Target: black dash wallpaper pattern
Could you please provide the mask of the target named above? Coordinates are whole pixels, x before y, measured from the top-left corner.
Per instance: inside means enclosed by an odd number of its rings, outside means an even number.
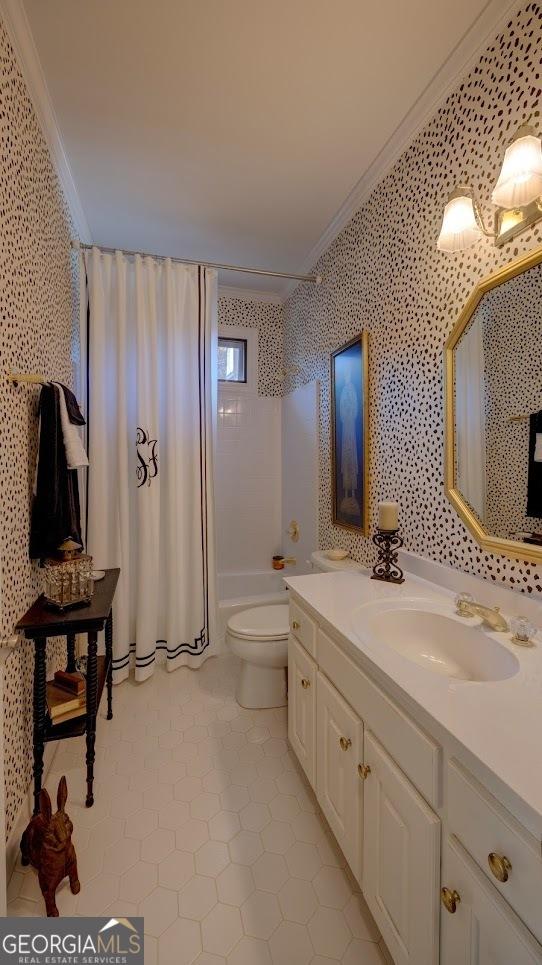
[[[489,198],[507,142],[529,114],[541,129],[542,8],[533,2],[521,9],[410,146],[317,264],[325,282],[319,288],[299,287],[284,308],[284,358],[300,370],[284,384],[276,377],[277,359],[281,359],[280,306],[226,298],[220,307],[221,321],[260,328],[260,360],[271,359],[260,373],[259,392],[279,396],[304,380],[321,379],[319,545],[342,544],[361,560],[373,560],[371,542],[332,527],[330,507],[329,353],[365,327],[370,332],[371,520],[374,527],[377,501],[394,496],[401,502],[401,524],[407,548],[433,559],[528,592],[542,593],[542,568],[482,554],[443,495],[443,445],[442,348],[458,312],[477,280],[542,241],[540,225],[501,251],[485,240],[467,252],[450,256],[437,252],[435,245],[446,196],[458,181],[466,179],[477,189],[488,221],[491,213]],[[0,21],[0,372],[11,366],[70,382],[72,322],[74,315],[74,275],[70,261],[70,221],[46,147],[5,31]],[[36,448],[36,389],[10,387],[0,378],[2,444],[0,450],[2,581],[2,633],[7,634],[40,588],[37,572],[27,559],[28,518]],[[24,646],[8,660],[5,703],[7,827],[9,833],[30,779],[31,667],[29,648]]]
[[[519,125],[530,116],[541,134],[540,102],[542,85],[542,6],[531,2],[516,14],[381,182],[314,268],[325,278],[321,287],[299,286],[285,305],[285,359],[303,372],[286,383],[285,392],[304,380],[321,379],[319,514],[319,546],[341,545],[365,563],[374,559],[372,542],[333,526],[331,518],[329,418],[329,353],[363,329],[370,331],[370,442],[371,532],[374,528],[378,500],[396,498],[401,504],[400,523],[407,548],[426,557],[527,592],[542,593],[542,567],[481,553],[446,498],[443,486],[443,346],[457,316],[474,285],[487,274],[542,243],[542,224],[500,250],[487,239],[465,252],[450,255],[436,251],[436,242],[447,194],[459,183],[471,183],[480,197],[486,223],[491,221],[490,195],[507,145]]]
[[[0,19],[0,374],[10,369],[37,373],[72,383],[71,344],[76,280],[70,262],[70,222],[49,154],[3,25]],[[0,536],[1,574],[1,635],[11,635],[14,625],[41,589],[37,567],[28,560],[29,511],[36,456],[38,387],[26,386],[14,387],[0,376],[1,434],[0,457],[0,494],[2,507]],[[6,687],[4,703],[6,809],[8,834],[20,807],[31,776],[32,665],[31,645],[24,643],[8,659],[6,667]],[[50,646],[51,661],[58,662],[60,644]]]
[[[281,374],[284,366],[283,353],[283,318],[281,303],[251,301],[236,297],[219,295],[218,304],[218,325],[230,325],[256,329],[258,333],[258,395],[263,396],[282,396],[284,383]]]

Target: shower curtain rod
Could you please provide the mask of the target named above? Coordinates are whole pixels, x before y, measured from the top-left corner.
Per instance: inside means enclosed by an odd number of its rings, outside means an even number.
[[[238,272],[273,277],[285,278],[319,285],[322,281],[322,276],[318,274],[314,275],[308,275],[239,266],[174,257],[170,257],[171,262],[193,265]],[[159,255],[129,250],[116,249],[99,245],[86,244],[73,239],[71,247],[77,250],[81,249],[90,250],[97,247],[101,252],[114,254],[117,250],[121,250],[124,255],[130,257],[138,255],[142,257],[149,257],[159,260],[166,260],[169,256]]]

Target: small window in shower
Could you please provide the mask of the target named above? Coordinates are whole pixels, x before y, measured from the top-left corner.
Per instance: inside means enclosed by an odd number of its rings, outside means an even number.
[[[247,383],[247,340],[235,338],[219,337],[218,342],[218,380],[224,382],[228,382]]]

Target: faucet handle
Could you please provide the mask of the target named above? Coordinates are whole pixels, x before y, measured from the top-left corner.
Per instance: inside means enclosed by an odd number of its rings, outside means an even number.
[[[511,623],[512,637],[512,641],[517,644],[523,646],[528,646],[532,645],[532,638],[536,632],[536,627],[526,618],[522,616],[517,616],[512,618]]]
[[[456,611],[459,615],[471,615],[469,612],[469,605],[474,602],[474,598],[470,593],[466,592],[462,592],[457,595],[455,599]]]

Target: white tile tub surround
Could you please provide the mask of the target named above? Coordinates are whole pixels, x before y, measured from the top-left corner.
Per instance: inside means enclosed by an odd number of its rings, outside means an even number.
[[[310,572],[309,558],[317,543],[318,447],[318,407],[319,383],[315,382],[295,390],[283,399],[279,398],[283,390],[282,308],[221,298],[219,306],[219,335],[247,339],[248,384],[219,384],[216,471],[218,594],[222,639],[227,619],[239,608],[285,602],[284,574]],[[297,558],[297,563],[280,572],[271,570],[271,558],[276,552]],[[287,535],[289,522],[295,518],[300,525],[301,540],[294,544]]]
[[[72,819],[82,887],[79,896],[72,896],[65,881],[56,896],[61,915],[144,915],[146,936],[145,965],[177,965],[181,962],[205,965],[305,965],[341,962],[345,965],[383,965],[387,960],[374,923],[309,787],[288,750],[286,709],[248,712],[237,705],[234,694],[238,665],[233,657],[217,657],[195,672],[185,669],[167,675],[161,666],[144,685],[125,680],[115,691],[114,720],[108,723],[100,713],[97,730],[96,799],[93,809],[84,808],[85,776],[79,740],[61,743],[47,786],[53,789],[62,773],[67,775],[69,794],[67,810]],[[35,872],[18,864],[9,885],[9,915],[42,916],[44,912]]]
[[[319,471],[318,452],[319,438],[318,415],[320,383],[315,380],[296,389],[282,398],[282,535],[286,555],[296,557],[296,564],[288,567],[288,575],[301,575],[311,572],[310,555],[318,547],[318,477]],[[296,520],[299,526],[299,541],[295,543],[287,536],[291,520]]]
[[[227,603],[235,603],[245,597],[252,599],[256,597],[266,597],[270,595],[284,595],[286,589],[284,583],[284,571],[277,571],[270,568],[263,570],[232,572],[222,572],[218,574],[218,599]]]
[[[272,555],[281,551],[281,399],[260,396],[228,386],[220,385],[218,396],[218,422],[215,479],[216,483],[216,513],[218,569],[220,573],[261,571],[270,569]]]

